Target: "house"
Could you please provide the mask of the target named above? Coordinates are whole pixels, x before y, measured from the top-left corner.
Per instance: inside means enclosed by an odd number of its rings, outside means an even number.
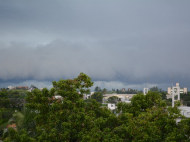
[[[15,89],[15,86],[8,86],[7,88],[10,90]]]
[[[41,91],[45,88],[39,88],[40,92]]]
[[[111,110],[115,110],[117,108],[115,104],[109,103],[108,104],[108,108]]]
[[[14,123],[10,124],[6,126],[7,129],[11,127],[16,130],[17,130],[16,124]]]
[[[125,92],[125,88],[122,88],[121,91],[124,92]]]
[[[58,102],[62,101],[61,102],[63,101],[63,97],[59,95],[55,95],[54,97],[53,95],[53,100],[57,99],[57,103]]]
[[[37,88],[31,87],[27,89],[29,90],[27,91],[31,92],[35,89]]]

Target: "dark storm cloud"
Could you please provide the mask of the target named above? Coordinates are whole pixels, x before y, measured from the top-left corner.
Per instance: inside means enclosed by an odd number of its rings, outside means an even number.
[[[182,75],[189,79],[188,64],[188,59],[189,49],[184,47],[178,48],[178,44],[170,50],[164,47],[161,47],[162,43],[156,46],[160,46],[160,48],[154,48],[144,47],[143,50],[127,47],[118,46],[117,42],[122,42],[123,39],[117,41],[113,41],[79,42],[73,43],[60,40],[56,40],[46,45],[35,48],[26,48],[26,46],[21,44],[13,44],[9,47],[1,48],[0,56],[1,60],[0,73],[1,80],[20,79],[51,80],[63,78],[72,78],[77,76],[80,72],[84,72],[93,78],[93,80],[110,81],[119,80],[125,82],[137,83],[141,83],[146,82],[146,78],[148,75],[152,79],[153,83],[161,83],[165,81],[170,78],[172,71],[177,75],[179,74],[179,78]]]
[[[151,36],[153,34],[159,33],[166,30],[169,32],[175,30],[184,32],[189,25],[189,15],[188,17],[189,9],[189,1],[171,1],[164,2],[156,1],[153,2],[149,1],[102,1],[104,2],[96,1],[47,1],[17,1],[18,2],[12,1],[5,1],[0,5],[1,13],[0,17],[2,20],[1,27],[5,34],[16,32],[17,36],[21,36],[23,32],[26,34],[31,34],[35,32],[39,32],[47,36],[54,37],[59,37],[75,39],[82,38],[91,38],[95,39],[100,38],[108,38],[112,37],[114,38],[121,37],[119,38],[140,35],[147,35]],[[7,26],[10,29],[7,32]],[[42,35],[36,35],[37,37]]]
[[[40,81],[47,80],[56,80],[62,78],[71,78],[76,77],[81,71],[90,76],[95,81],[118,81],[133,85],[145,83],[148,75],[152,84],[169,84],[171,81],[171,74],[174,73],[175,81],[179,81],[184,86],[189,86],[190,75],[189,71],[190,35],[190,23],[189,10],[190,1],[107,1],[60,1],[62,0],[52,1],[48,0],[44,1],[39,1],[35,0],[29,1],[22,0],[14,1],[7,1],[3,0],[0,5],[0,71],[0,78],[1,82],[13,80],[36,80]]]

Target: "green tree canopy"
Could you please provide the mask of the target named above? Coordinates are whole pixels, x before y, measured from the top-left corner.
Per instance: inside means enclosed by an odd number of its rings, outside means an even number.
[[[112,96],[108,98],[108,103],[112,103],[116,104],[118,101],[118,97],[116,96]]]
[[[97,86],[96,86],[94,91],[96,92],[101,91],[101,88]]]
[[[103,93],[101,92],[95,92],[95,93],[91,95],[91,100],[95,99],[97,102],[102,103],[103,95]]]
[[[174,107],[167,107],[165,101],[162,101],[160,93],[148,91],[147,95],[138,94],[133,97],[130,104],[122,103],[118,103],[117,115],[112,113],[110,110],[104,107],[100,107],[100,103],[93,99],[90,103],[85,103],[83,99],[83,94],[89,92],[88,88],[94,84],[87,75],[81,73],[78,77],[72,80],[71,79],[65,80],[61,80],[57,82],[53,81],[53,86],[52,90],[44,89],[42,91],[36,90],[28,93],[26,108],[28,109],[35,110],[36,114],[33,119],[35,122],[36,127],[29,130],[36,132],[31,135],[28,130],[24,130],[16,131],[10,128],[9,131],[9,137],[5,140],[6,142],[11,141],[21,142],[28,141],[45,141],[50,142],[65,141],[74,142],[79,141],[83,142],[92,141],[121,141],[134,142],[138,141],[155,142],[168,142],[173,141],[178,142],[190,140],[190,119],[183,119],[180,124],[175,123],[177,118],[183,118],[178,107],[180,104],[178,101]],[[64,100],[52,99],[55,94],[62,96]]]
[[[106,94],[107,90],[105,87],[102,91],[103,94]]]

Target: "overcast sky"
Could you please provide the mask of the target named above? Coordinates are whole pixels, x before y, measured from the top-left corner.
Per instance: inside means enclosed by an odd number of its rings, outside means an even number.
[[[98,85],[102,88],[106,87],[108,89],[114,88],[118,89],[125,88],[142,89],[147,86],[147,77],[149,77],[149,86],[157,86],[165,90],[172,84],[172,71],[174,78],[174,83],[179,82],[181,87],[190,87],[190,14],[190,0],[166,0],[168,1],[152,0],[100,0],[80,0],[19,0],[0,0],[0,87],[6,87],[9,85],[29,85],[33,84],[39,87],[51,87],[51,81],[62,79],[75,78],[82,72],[90,76],[95,83],[93,88]]]

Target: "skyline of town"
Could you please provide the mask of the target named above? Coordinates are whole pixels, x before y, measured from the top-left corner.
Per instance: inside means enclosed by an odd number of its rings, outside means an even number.
[[[122,92],[130,92],[131,90],[137,92],[137,93],[141,91],[142,93],[143,91],[143,89],[146,88],[150,89],[151,88],[157,87],[157,88],[162,90],[164,91],[168,91],[166,92],[170,95],[172,91],[172,86],[168,87],[166,88],[168,89],[158,87],[159,86],[148,86],[148,82],[146,87],[145,85],[145,87],[141,89],[131,88],[113,88],[109,89],[111,88],[108,89],[104,87],[103,88],[100,86],[94,86],[93,84],[93,87],[90,87],[91,92],[93,92],[97,89],[95,88],[98,87],[103,90],[104,88],[108,90],[106,91],[112,91],[114,90],[116,92],[118,90]],[[35,87],[34,88],[37,86],[33,85],[35,84],[31,84],[29,88],[29,86],[17,86],[19,85],[14,86],[0,87],[0,89],[2,88],[6,88],[10,90],[19,89],[25,89],[25,90],[29,89],[31,92],[31,88]],[[189,87],[185,87],[179,86],[179,83],[178,82],[174,84],[172,82],[174,88],[175,87],[180,87],[180,93],[187,93],[189,91],[188,88]],[[47,87],[38,87],[37,88],[41,90],[44,88],[47,88]],[[48,88],[48,89],[52,89],[50,88]]]

